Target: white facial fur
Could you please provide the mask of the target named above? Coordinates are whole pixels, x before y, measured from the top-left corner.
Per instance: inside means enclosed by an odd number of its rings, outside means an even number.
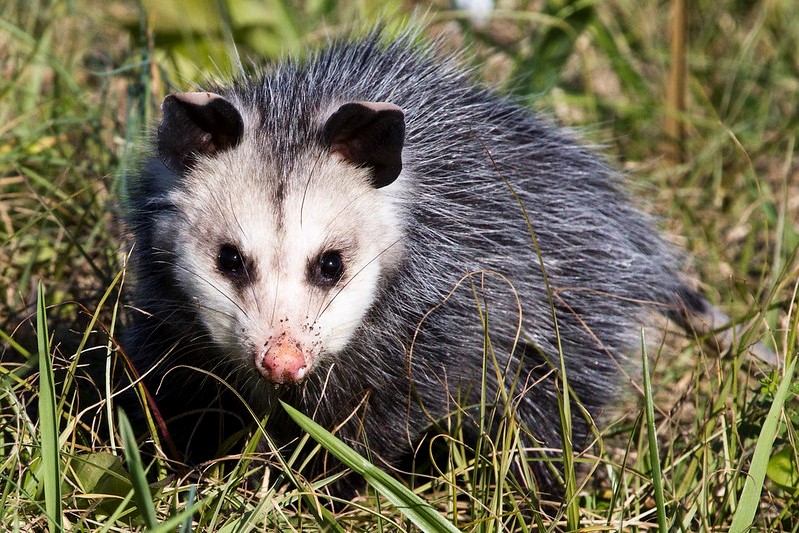
[[[179,232],[184,233],[175,239],[178,282],[195,301],[200,317],[215,342],[243,373],[252,373],[255,366],[267,379],[262,366],[264,353],[279,339],[302,352],[307,366],[292,381],[299,381],[326,358],[331,357],[345,348],[373,303],[380,277],[397,265],[402,255],[402,222],[393,204],[391,188],[400,188],[402,179],[381,190],[369,185],[367,170],[357,168],[321,150],[295,162],[294,169],[281,192],[277,192],[275,171],[260,155],[254,135],[247,132],[238,147],[200,162],[172,198],[183,216]],[[321,287],[309,280],[309,266],[325,251],[340,250],[344,261],[344,276],[333,287]],[[249,282],[237,285],[218,268],[219,247],[224,244],[234,245],[245,258]]]

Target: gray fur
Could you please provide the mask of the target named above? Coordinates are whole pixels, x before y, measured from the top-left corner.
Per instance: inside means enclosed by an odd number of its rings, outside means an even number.
[[[282,209],[281,199],[296,161],[322,151],[320,132],[326,113],[349,101],[391,102],[405,111],[406,133],[400,178],[380,192],[397,196],[404,226],[395,264],[384,271],[374,303],[347,348],[321,364],[298,386],[269,386],[251,369],[232,361],[197,319],[198,294],[187,294],[176,279],[193,214],[169,199],[186,183],[153,158],[132,184],[129,222],[135,239],[132,268],[135,280],[134,305],[148,314],[136,314],[126,344],[140,373],[156,367],[147,381],[162,411],[172,417],[207,405],[217,389],[207,377],[169,368],[185,363],[215,371],[242,391],[262,410],[272,409],[277,397],[294,405],[332,429],[358,407],[360,413],[337,431],[340,437],[361,449],[366,441],[373,457],[395,466],[430,427],[455,409],[455,400],[473,406],[479,403],[486,331],[504,383],[499,383],[492,361],[485,363],[489,403],[508,389],[518,417],[530,431],[526,442],[557,450],[562,445],[555,382],[562,349],[570,387],[591,416],[598,420],[628,387],[626,374],[635,377],[641,329],[653,309],[683,322],[684,311],[706,312],[705,301],[682,284],[676,255],[653,228],[651,219],[634,208],[624,193],[620,176],[593,152],[517,104],[476,85],[450,61],[440,61],[403,38],[387,43],[377,34],[362,41],[335,43],[304,61],[288,61],[225,87],[212,87],[246,116],[245,135],[255,135],[259,152],[250,154],[274,168],[275,182],[257,184],[232,175],[229,190],[219,192],[216,206],[196,206],[210,227],[193,227],[191,246],[204,246],[202,239],[222,217],[236,216],[225,209],[254,186],[270,190],[275,202],[263,209]],[[298,431],[276,409],[267,427],[279,442],[289,442]],[[584,445],[590,426],[573,407],[575,447]],[[552,296],[550,301],[525,214],[537,239]],[[545,466],[535,467],[545,488],[554,484],[551,472]],[[222,406],[242,413],[234,400]],[[557,316],[558,339],[552,317],[553,305]]]

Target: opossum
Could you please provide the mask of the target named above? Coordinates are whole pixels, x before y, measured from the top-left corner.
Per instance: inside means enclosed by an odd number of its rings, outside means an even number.
[[[279,445],[290,445],[301,433],[282,411],[278,399],[294,406],[384,467],[398,466],[428,432],[440,429],[445,418],[457,412],[467,434],[492,433],[508,407],[525,430],[523,440],[542,489],[556,491],[557,477],[532,451],[563,448],[558,402],[564,369],[573,403],[572,441],[583,446],[594,422],[615,407],[636,378],[642,331],[654,313],[705,332],[727,320],[684,280],[681,255],[656,230],[654,221],[633,205],[625,190],[624,179],[594,151],[513,100],[481,86],[451,58],[439,58],[434,46],[417,45],[410,36],[387,40],[379,31],[365,38],[335,41],[303,60],[288,60],[228,83],[165,97],[151,155],[130,182],[128,224],[132,237],[133,313],[124,344],[182,450],[190,457],[213,453],[220,441],[218,421],[206,412],[218,409],[248,419],[240,402],[221,381],[242,395],[257,416],[269,415],[265,428]]]

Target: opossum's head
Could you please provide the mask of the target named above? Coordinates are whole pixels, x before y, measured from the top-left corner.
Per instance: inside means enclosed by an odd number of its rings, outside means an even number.
[[[212,93],[186,93],[167,96],[163,104],[163,119],[158,131],[158,152],[165,166],[178,176],[168,196],[173,207],[162,227],[172,245],[174,270],[178,285],[190,298],[213,341],[248,376],[254,367],[265,380],[278,384],[300,383],[324,360],[345,349],[375,300],[381,281],[395,269],[402,258],[402,221],[391,185],[401,173],[401,152],[404,139],[404,115],[398,107],[388,103],[350,102],[321,113],[307,148],[298,152],[289,165],[275,163],[274,144],[263,129],[257,112]]]

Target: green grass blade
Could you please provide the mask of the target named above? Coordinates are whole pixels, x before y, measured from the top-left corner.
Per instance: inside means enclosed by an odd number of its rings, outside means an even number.
[[[611,63],[613,71],[625,85],[631,89],[634,93],[644,95],[647,91],[646,84],[632,63],[614,40],[612,33],[599,17],[594,17],[589,24],[594,40],[599,48],[603,51]]]
[[[749,530],[760,502],[760,497],[774,441],[778,430],[780,418],[784,403],[790,391],[797,360],[795,358],[787,368],[759,435],[748,474],[738,503],[738,507],[733,517],[729,532],[734,533],[743,532]]]
[[[58,435],[58,421],[56,410],[55,388],[52,364],[50,357],[49,334],[46,322],[46,307],[44,289],[43,285],[39,282],[37,297],[37,332],[39,359],[40,381],[40,389],[38,405],[40,419],[39,423],[42,460],[43,467],[42,472],[44,485],[45,507],[50,531],[54,532],[63,531],[60,479],[61,481]]]
[[[119,517],[124,513],[129,503],[133,496],[133,491],[129,491],[119,503],[114,511],[105,521],[102,528],[95,531],[98,533],[106,533],[114,528]]]
[[[152,530],[158,526],[156,514],[149,487],[139,453],[133,430],[127,417],[123,411],[119,409],[118,414],[118,425],[121,438],[134,490],[136,503],[148,529]]]
[[[420,530],[427,532],[458,531],[452,524],[443,517],[431,506],[388,474],[375,466],[315,422],[287,404],[281,402],[284,408],[290,416],[301,428],[307,432],[327,450],[346,465],[357,473],[363,476],[371,486],[387,499]]]
[[[204,502],[194,503],[190,500],[184,509],[158,525],[157,527],[152,528],[148,528],[148,533],[173,533],[179,525],[181,532],[189,532],[191,524],[191,517],[196,513],[202,510],[205,506]]]
[[[187,509],[194,507],[196,498],[197,487],[194,483],[190,487],[186,505]],[[179,533],[191,533],[191,517],[188,515],[180,526]]]
[[[532,37],[530,45],[533,52],[516,65],[514,78],[518,80],[515,90],[527,94],[543,94],[557,84],[568,60],[572,54],[578,38],[590,24],[594,17],[594,6],[592,2],[569,2],[565,5],[554,1],[545,3],[544,12],[550,11],[560,23],[549,26],[541,33]]]
[[[658,529],[661,533],[669,532],[667,525],[659,450],[658,452],[657,434],[654,413],[654,399],[651,386],[651,380],[648,356],[644,332],[642,328],[641,332],[642,348],[642,369],[646,416],[646,422],[648,438],[649,456],[651,467],[652,482],[657,511]]]

